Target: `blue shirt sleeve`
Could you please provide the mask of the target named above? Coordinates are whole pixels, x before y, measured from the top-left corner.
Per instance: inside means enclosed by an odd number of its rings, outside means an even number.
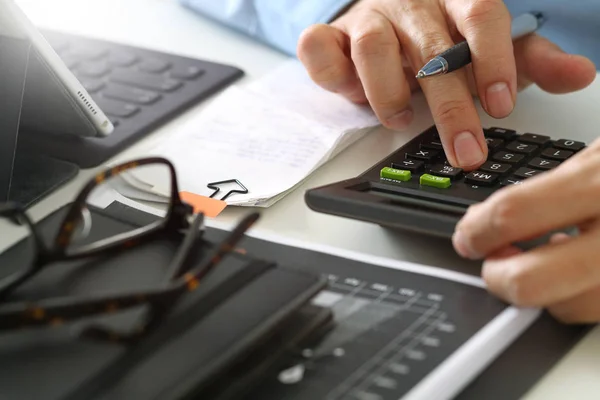
[[[547,20],[538,33],[556,44],[568,53],[579,54],[587,57],[595,63],[597,69],[600,69],[600,0],[594,0],[515,0],[503,0],[514,18],[522,13],[529,12],[533,10],[542,12]]]
[[[181,4],[192,10],[246,34],[289,55],[295,56],[297,43],[301,32],[310,25],[317,23],[328,23],[341,10],[355,0],[179,0]]]

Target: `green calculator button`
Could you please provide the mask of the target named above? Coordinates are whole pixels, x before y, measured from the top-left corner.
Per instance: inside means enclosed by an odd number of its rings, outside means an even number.
[[[451,183],[450,178],[446,177],[440,177],[428,174],[424,174],[420,176],[420,184],[425,186],[429,186],[439,188],[446,188],[450,187]]]
[[[394,180],[403,181],[407,181],[411,179],[411,172],[407,170],[402,170],[388,167],[384,167],[380,173],[380,177],[389,179]]]

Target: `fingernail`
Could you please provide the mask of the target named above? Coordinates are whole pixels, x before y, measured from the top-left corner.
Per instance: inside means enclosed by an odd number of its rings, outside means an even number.
[[[506,83],[501,82],[492,85],[487,89],[486,100],[488,111],[493,116],[499,118],[506,117],[512,112],[514,105],[510,91]]]
[[[463,132],[454,137],[454,150],[459,165],[464,168],[473,166],[482,162],[484,157],[484,154],[479,144],[474,135],[470,132]]]
[[[387,120],[387,124],[391,129],[398,130],[403,130],[408,128],[413,119],[413,112],[410,108],[396,114]]]
[[[455,249],[459,255],[465,258],[474,259],[479,259],[483,257],[472,249],[472,248],[466,240],[463,233],[460,231],[456,231],[452,237],[452,242]]]

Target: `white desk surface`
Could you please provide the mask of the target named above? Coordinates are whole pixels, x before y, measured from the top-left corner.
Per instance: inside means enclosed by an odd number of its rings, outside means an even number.
[[[51,0],[18,0],[33,21],[41,27],[54,29],[231,64],[241,67],[246,73],[243,82],[264,74],[288,58],[248,38],[190,12],[171,0]],[[383,158],[433,122],[421,98],[417,98],[414,106],[423,110],[409,133],[392,133],[381,128],[354,145],[319,170],[294,192],[263,212],[263,216],[255,228],[291,237],[425,264],[452,267],[466,263],[457,257],[447,241],[400,233],[390,233],[375,225],[314,213],[305,206],[303,196],[306,189],[355,176]],[[599,135],[600,117],[597,104],[600,100],[600,79],[583,92],[553,97],[534,88],[520,95],[517,107],[511,116],[501,121],[495,121],[481,113],[484,125],[509,127],[522,131],[538,132],[556,137],[565,136],[590,142]],[[600,329],[596,328],[567,355],[525,398],[533,399],[597,398],[600,391]],[[31,209],[33,219],[39,219],[73,199],[77,190],[94,171],[84,170],[79,177]],[[174,129],[191,115],[203,108],[200,104],[176,120],[158,129],[138,144],[118,156],[119,160],[130,159],[143,154],[145,148]],[[20,239],[25,231],[5,223],[0,225],[0,252]],[[232,224],[245,209],[229,208],[217,218],[225,224]],[[517,375],[519,367],[528,368],[523,365],[514,367]]]

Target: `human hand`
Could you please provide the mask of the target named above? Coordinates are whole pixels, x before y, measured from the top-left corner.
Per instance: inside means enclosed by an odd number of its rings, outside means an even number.
[[[568,323],[600,323],[600,182],[597,172],[600,168],[600,139],[553,170],[528,179],[524,184],[507,187],[496,192],[486,200],[469,208],[466,214],[457,225],[453,240],[454,247],[459,254],[467,258],[484,259],[482,275],[490,291],[510,303],[521,306],[545,308],[559,320]],[[576,237],[560,233],[553,235],[550,243],[527,251],[518,250],[512,243],[528,240],[570,226],[578,226],[579,233]]]
[[[478,96],[485,111],[492,117],[501,118],[508,116],[514,108],[517,91],[533,83],[552,93],[562,93],[578,90],[590,84],[596,76],[596,69],[591,61],[580,56],[568,55],[544,38],[534,35],[523,38],[513,44],[511,36],[511,17],[502,0],[360,0],[329,25],[319,24],[310,27],[303,32],[298,44],[298,58],[305,66],[311,78],[323,88],[340,94],[355,102],[370,104],[382,124],[391,129],[405,130],[413,118],[410,102],[412,91],[422,89],[430,108],[448,159],[453,166],[471,170],[481,165],[487,157],[487,148],[480,120],[472,96]],[[472,53],[472,64],[465,69],[442,76],[416,81],[414,75],[427,61],[465,38],[468,42]]]

